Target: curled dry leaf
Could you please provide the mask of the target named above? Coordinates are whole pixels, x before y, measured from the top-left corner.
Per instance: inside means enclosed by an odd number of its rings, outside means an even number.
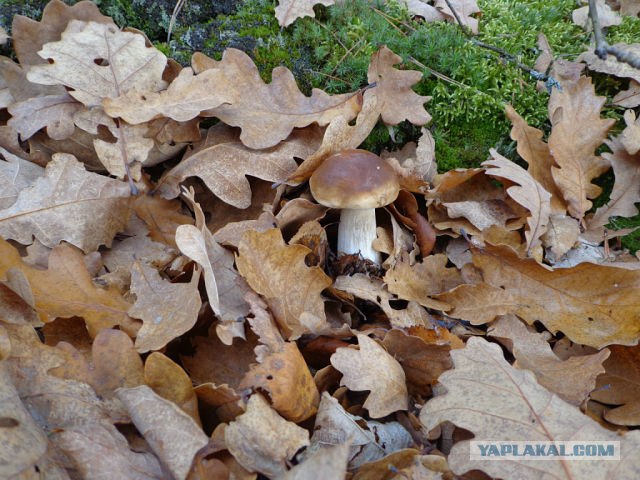
[[[227,449],[242,466],[252,472],[259,472],[270,477],[279,477],[285,474],[286,470],[285,465],[301,447],[309,445],[309,435],[306,430],[280,417],[260,394],[255,394],[250,397],[246,407],[246,412],[238,417],[224,429],[224,439]]]
[[[632,478],[640,467],[640,458],[636,453],[640,443],[640,434],[632,431],[623,436],[602,427],[596,422],[537,383],[531,372],[514,368],[504,359],[500,348],[480,338],[471,337],[465,348],[451,352],[455,368],[444,373],[439,380],[447,392],[428,401],[420,412],[420,420],[429,430],[446,420],[473,433],[477,439],[500,439],[505,442],[526,440],[530,442],[551,441],[574,441],[621,442],[621,460],[614,462],[605,462],[599,459],[572,461],[564,460],[534,461],[522,458],[507,462],[487,460],[472,460],[469,450],[469,439],[456,443],[448,456],[448,463],[455,474],[460,475],[470,470],[481,470],[491,476],[500,478],[539,479],[542,475],[559,479],[582,478]],[[469,408],[469,400],[473,398],[473,409]]]
[[[314,5],[319,4],[326,6],[333,5],[336,0],[279,0],[275,10],[275,14],[279,24],[281,27],[285,27],[293,23],[296,19],[308,16],[315,17],[315,14],[313,10]]]
[[[314,427],[310,446],[307,451],[307,455],[312,455],[319,449],[339,445],[350,444],[348,458],[348,470],[355,469],[368,462],[377,460],[394,451],[406,448],[413,443],[410,434],[400,423],[393,421],[383,423],[348,414],[335,398],[324,392],[321,399]]]
[[[351,390],[356,391],[370,390],[370,394],[363,405],[369,412],[371,418],[380,418],[399,410],[406,410],[408,406],[408,397],[405,374],[400,364],[381,346],[374,340],[363,334],[357,334],[359,350],[348,348],[338,348],[331,358],[331,364],[343,374],[340,384],[345,385]]]
[[[454,307],[448,314],[454,317],[468,320],[475,324],[487,323],[498,315],[513,313],[530,324],[540,320],[552,334],[560,330],[576,343],[601,348],[613,343],[635,345],[640,337],[640,299],[637,294],[640,283],[640,271],[586,263],[582,263],[574,267],[551,271],[532,259],[520,259],[511,248],[486,245],[483,250],[472,248],[473,263],[481,272],[485,283],[459,286],[448,292],[438,295],[437,299],[448,303]]]
[[[137,351],[143,353],[153,350],[159,350],[171,341],[191,329],[196,322],[201,305],[200,295],[198,289],[200,270],[194,271],[190,283],[173,283],[162,279],[157,270],[146,264],[134,262],[131,272],[131,292],[135,294],[137,299],[134,305],[129,309],[128,313],[131,317],[140,319],[144,322],[137,334],[135,344]]]
[[[538,383],[569,403],[579,406],[586,400],[588,395],[594,390],[597,376],[604,372],[602,364],[610,354],[608,348],[592,355],[586,355],[574,356],[561,361],[553,352],[544,334],[536,333],[525,326],[515,315],[504,315],[492,324],[489,330],[490,336],[506,340],[508,344],[507,348],[511,351],[516,360],[512,366],[520,369],[533,371]]]
[[[525,233],[527,249],[527,253],[541,244],[540,237],[546,232],[551,211],[550,200],[552,195],[526,171],[496,152],[495,148],[490,150],[492,159],[482,163],[488,175],[495,176],[509,180],[516,184],[506,189],[507,194],[523,207],[530,211],[531,215],[527,217],[527,223],[529,228]]]
[[[145,384],[135,388],[123,388],[118,391],[118,396],[129,412],[132,420],[137,429],[143,436],[162,463],[171,473],[176,480],[185,480],[189,472],[195,454],[208,443],[208,438],[194,420],[175,405],[159,396]]]
[[[261,233],[250,231],[246,233],[238,248],[239,252],[236,262],[238,270],[253,290],[265,297],[267,303],[279,326],[284,332],[286,338],[293,340],[305,333],[321,331],[327,324],[321,292],[332,284],[331,280],[318,266],[306,267],[305,257],[311,250],[301,245],[286,245],[279,229],[271,229]]]
[[[38,179],[29,187],[22,190],[13,204],[5,210],[0,211],[0,233],[4,238],[16,240],[24,244],[31,244],[33,236],[49,247],[54,247],[64,240],[88,252],[96,250],[102,244],[110,246],[115,234],[124,229],[130,214],[129,202],[130,192],[128,186],[120,182],[85,170],[84,166],[70,154],[56,154],[45,170],[45,176]]]

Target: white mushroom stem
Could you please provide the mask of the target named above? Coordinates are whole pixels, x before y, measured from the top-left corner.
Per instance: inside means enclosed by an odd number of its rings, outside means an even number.
[[[381,260],[380,253],[373,249],[372,244],[376,237],[376,217],[374,208],[367,208],[365,209],[342,209],[341,212],[338,234],[338,244],[337,246],[338,254],[361,254],[363,258],[368,259],[380,266]]]

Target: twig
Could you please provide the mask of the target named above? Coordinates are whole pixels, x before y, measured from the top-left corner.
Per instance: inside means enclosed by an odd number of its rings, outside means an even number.
[[[640,70],[640,57],[628,49],[621,48],[617,46],[610,46],[604,38],[598,15],[596,4],[596,0],[589,0],[589,15],[591,19],[596,46],[595,47],[595,54],[602,60],[606,60],[607,55],[612,55],[620,62],[626,63],[632,67]]]
[[[173,10],[168,29],[167,38],[167,44],[170,40],[172,31],[175,25],[176,19],[184,5],[186,1],[187,0],[178,0],[175,5]]]

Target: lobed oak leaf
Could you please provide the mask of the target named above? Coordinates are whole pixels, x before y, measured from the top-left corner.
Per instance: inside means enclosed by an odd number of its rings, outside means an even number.
[[[640,299],[636,293],[640,285],[640,271],[588,263],[582,263],[574,267],[551,270],[532,259],[521,259],[511,248],[486,245],[484,249],[472,249],[473,263],[481,271],[484,282],[473,285],[462,285],[435,297],[455,307],[447,314],[457,318],[462,318],[475,324],[486,323],[494,319],[496,315],[511,313],[517,315],[530,325],[539,320],[553,333],[561,331],[576,343],[601,348],[612,343],[635,345],[640,338]]]
[[[283,183],[297,167],[296,158],[304,158],[313,153],[320,141],[318,129],[308,129],[296,130],[285,140],[267,150],[253,150],[246,147],[240,142],[236,130],[220,125],[210,128],[205,140],[193,150],[187,153],[180,163],[170,170],[159,180],[157,188],[164,197],[173,198],[179,194],[179,183],[190,177],[199,177],[212,192],[225,202],[237,208],[245,209],[251,205],[252,194],[247,175],[271,182]]]
[[[132,209],[139,218],[144,221],[148,228],[148,235],[154,241],[163,243],[172,247],[177,247],[175,241],[175,233],[178,226],[186,224],[194,224],[193,219],[189,216],[185,215],[180,212],[182,206],[180,202],[176,200],[167,200],[157,196],[145,195],[141,195],[134,198],[132,205]]]
[[[21,139],[25,140],[33,136],[39,130],[45,127],[48,136],[54,140],[63,140],[69,137],[74,133],[75,127],[73,120],[75,114],[84,107],[66,92],[56,95],[39,96],[9,105],[8,111],[12,115],[7,124],[16,130],[20,135]]]
[[[91,277],[84,264],[82,254],[71,246],[63,244],[55,247],[49,256],[49,270],[42,270],[31,267],[24,263],[16,249],[4,240],[0,238],[0,276],[4,277],[9,269],[15,268],[21,271],[27,279],[33,292],[36,310],[43,321],[47,322],[59,317],[71,317],[78,316],[84,318],[90,333],[93,337],[102,329],[118,325],[130,335],[134,335],[138,325],[126,315],[130,305],[115,288],[100,288],[93,283]]]
[[[173,403],[162,398],[146,385],[133,388],[120,388],[117,393],[119,398],[124,404],[131,416],[132,421],[156,455],[176,480],[186,480],[195,454],[208,443],[208,438],[196,422]]]
[[[348,469],[353,470],[368,462],[377,460],[394,451],[406,448],[413,443],[410,434],[400,423],[393,421],[383,423],[363,418],[349,413],[341,406],[337,399],[324,392],[321,399],[314,427],[310,446],[307,450],[307,455],[313,455],[317,450],[331,446],[349,444]]]
[[[590,48],[589,50],[579,55],[576,61],[586,63],[589,69],[595,71],[607,74],[622,78],[629,78],[640,83],[640,71],[627,63],[619,61],[612,55],[608,55],[606,59],[601,59],[594,53],[594,48]],[[632,54],[637,56],[640,52],[640,43],[627,44],[623,43],[617,43],[610,46],[627,51]]]
[[[640,352],[638,347],[625,347],[617,345],[610,346],[611,355],[604,363],[605,373],[598,377],[595,390],[591,394],[592,399],[605,404],[615,406],[604,414],[606,420],[617,425],[635,426],[640,424]]]
[[[313,10],[314,5],[319,4],[326,6],[333,5],[336,0],[278,0],[278,4],[275,8],[275,14],[279,24],[281,27],[285,27],[293,23],[296,19],[308,16],[315,17],[315,14]]]
[[[271,229],[261,233],[250,231],[246,233],[238,247],[239,253],[235,261],[239,272],[244,277],[251,288],[264,297],[279,326],[283,330],[285,337],[291,340],[299,338],[302,334],[322,330],[327,324],[321,292],[332,284],[331,280],[318,266],[306,267],[305,257],[311,250],[301,245],[286,245],[279,229]]]
[[[224,429],[224,439],[227,449],[242,466],[252,472],[259,472],[270,477],[280,477],[286,473],[285,462],[292,458],[299,449],[310,444],[308,431],[282,418],[271,408],[266,400],[259,394],[254,394],[249,398],[245,413],[239,416]]]
[[[283,480],[314,480],[318,478],[323,478],[339,480],[345,480],[346,472],[350,444],[347,442],[342,444],[319,449],[312,454],[305,457],[304,461],[295,466],[284,475]]]
[[[344,347],[338,348],[331,358],[331,364],[343,374],[340,384],[345,385],[351,390],[356,391],[369,390],[370,394],[363,405],[369,411],[369,415],[373,418],[380,418],[399,410],[406,410],[408,406],[408,397],[405,374],[400,364],[374,340],[363,334],[357,334],[359,350]]]
[[[612,26],[619,25],[623,22],[620,13],[612,10],[612,8],[603,0],[597,0],[594,2],[600,26],[600,28],[606,28]],[[572,21],[578,26],[589,32],[593,30],[592,21],[589,12],[590,6],[587,5],[576,9],[572,13]]]
[[[37,181],[37,179],[43,176],[45,171],[42,167],[28,160],[22,158],[0,147],[0,155],[6,161],[0,161],[0,208],[5,209],[14,204],[18,197],[20,192]]]
[[[426,22],[441,21],[445,19],[444,15],[432,5],[428,4],[426,0],[401,0],[406,6],[408,10],[412,15],[416,15],[422,17]]]
[[[562,360],[553,353],[545,335],[528,328],[514,315],[506,315],[501,317],[489,327],[489,335],[506,341],[507,347],[516,359],[513,366],[519,369],[532,371],[536,377],[538,383],[567,402],[579,407],[594,389],[596,384],[596,377],[605,371],[602,364],[610,354],[608,348],[594,354],[574,356]]]
[[[544,187],[522,168],[499,154],[494,148],[489,151],[493,159],[481,163],[486,169],[487,175],[500,177],[511,181],[516,184],[506,188],[507,194],[532,214],[527,219],[528,229],[525,233],[527,250],[527,254],[541,243],[540,237],[547,231],[551,209],[550,200],[552,195]]]
[[[478,34],[478,20],[472,16],[481,12],[475,0],[436,0],[435,7],[451,22],[458,22],[459,17],[461,24],[463,25],[471,30],[474,34]],[[452,12],[452,8],[456,13]],[[455,17],[457,13],[458,18]]]
[[[546,250],[546,259],[551,265],[555,264],[568,252],[577,244],[580,236],[580,226],[578,221],[574,218],[559,214],[552,214],[549,218],[549,222],[547,230],[541,238],[542,243]]]
[[[566,200],[569,213],[580,221],[592,205],[590,198],[595,198],[602,190],[591,181],[609,169],[607,163],[602,157],[595,155],[595,150],[603,143],[608,131],[615,121],[611,119],[600,119],[600,111],[606,99],[596,96],[590,77],[581,77],[577,83],[564,86],[562,91],[554,89],[549,102],[549,116],[552,126],[548,144],[558,167],[552,166],[552,175]]]
[[[388,125],[395,125],[405,120],[417,125],[425,125],[431,120],[431,116],[427,113],[423,105],[432,98],[415,94],[411,87],[422,79],[422,73],[414,70],[399,70],[393,67],[402,61],[401,57],[397,55],[384,45],[372,55],[368,71],[367,78],[370,84],[375,84],[375,95],[379,98],[378,105],[383,122]]]
[[[514,369],[504,358],[500,347],[477,337],[471,337],[465,348],[451,352],[455,368],[444,373],[439,380],[447,392],[428,401],[420,413],[420,421],[430,430],[445,421],[451,421],[458,427],[468,430],[478,439],[499,439],[506,442],[527,440],[534,443],[543,441],[620,442],[621,460],[614,462],[604,462],[600,459],[535,461],[524,457],[507,462],[472,459],[469,449],[470,441],[466,440],[456,443],[449,454],[448,463],[454,473],[460,475],[470,470],[481,470],[492,477],[505,478],[538,479],[542,476],[561,479],[580,478],[632,478],[640,466],[640,459],[635,453],[640,442],[640,435],[633,431],[622,436],[606,429],[586,416],[577,408],[567,403],[538,384],[530,371]],[[473,399],[473,408],[469,408],[469,399]]]
[[[135,346],[138,352],[143,353],[153,350],[160,350],[171,341],[191,329],[196,323],[201,305],[200,295],[198,289],[200,274],[199,270],[193,273],[190,283],[172,283],[162,279],[157,270],[148,265],[138,261],[133,264],[131,272],[131,292],[135,294],[137,299],[134,305],[129,309],[128,313],[131,317],[141,319],[143,324],[136,336]]]
[[[29,187],[20,192],[16,201],[11,206],[0,212],[0,234],[6,238],[16,240],[24,244],[31,244],[33,235],[48,247],[53,247],[64,240],[77,246],[86,252],[94,251],[102,244],[110,246],[114,235],[123,229],[127,222],[130,213],[129,204],[130,190],[125,184],[88,171],[70,154],[56,154],[45,170],[45,176],[38,179]]]
[[[634,108],[640,105],[640,85],[639,81],[633,79],[629,81],[629,86],[627,90],[622,90],[617,93],[614,97],[612,101],[613,104],[626,108]]]

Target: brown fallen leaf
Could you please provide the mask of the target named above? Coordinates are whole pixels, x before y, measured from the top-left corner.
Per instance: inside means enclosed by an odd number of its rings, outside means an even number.
[[[594,4],[596,8],[599,23],[601,28],[606,28],[611,26],[620,25],[622,22],[622,16],[617,12],[613,11],[611,7],[605,3],[605,0],[596,0]],[[589,5],[572,10],[572,21],[574,23],[588,32],[592,31],[593,27],[589,13]]]
[[[316,418],[310,445],[305,454],[312,455],[318,450],[330,446],[349,444],[348,463],[348,470],[353,470],[368,462],[377,460],[394,451],[409,447],[413,443],[410,434],[399,422],[391,421],[383,423],[367,419],[348,413],[335,398],[324,392],[322,396]]]
[[[571,268],[565,268],[552,271],[531,259],[520,259],[511,248],[486,245],[484,249],[472,249],[474,265],[480,269],[485,283],[473,285],[462,285],[435,297],[455,307],[446,314],[478,324],[487,323],[499,315],[510,313],[517,315],[529,324],[540,320],[551,333],[561,331],[576,343],[593,346],[598,349],[613,343],[635,345],[640,337],[640,297],[636,294],[640,284],[640,272],[611,266],[583,263]]]
[[[444,15],[438,10],[433,6],[429,4],[423,0],[402,0],[402,4],[406,4],[408,10],[412,15],[416,15],[422,17],[426,22],[441,21],[445,19]]]
[[[449,22],[457,23],[457,19],[452,11],[452,8],[456,12],[462,24],[471,30],[474,34],[478,34],[478,20],[472,16],[481,12],[475,0],[436,0],[435,6],[445,17]]]
[[[593,47],[588,50],[580,54],[576,60],[578,62],[583,62],[587,64],[589,69],[595,71],[616,76],[622,78],[629,78],[640,83],[640,72],[627,63],[618,61],[613,55],[608,55],[606,59],[600,59],[595,53]],[[632,54],[637,55],[640,51],[640,43],[627,44],[623,43],[615,43],[612,47],[629,51]]]
[[[253,394],[248,401],[245,413],[239,416],[232,422],[228,424],[224,431],[224,439],[227,449],[243,467],[252,472],[259,472],[270,477],[278,477],[284,475],[286,471],[285,465],[300,448],[309,445],[309,435],[306,430],[280,417],[260,394]]]
[[[196,452],[208,443],[208,438],[194,420],[175,405],[159,396],[145,384],[134,388],[120,388],[117,393],[119,398],[130,413],[132,421],[162,463],[171,473],[176,480],[185,480],[188,474]]]
[[[278,0],[278,4],[275,8],[275,14],[279,24],[281,27],[285,27],[293,23],[296,19],[309,16],[311,17],[315,17],[315,13],[313,10],[314,5],[319,4],[326,6],[333,5],[336,0]]]
[[[312,454],[306,457],[304,461],[295,466],[284,475],[283,480],[314,480],[320,478],[339,480],[345,480],[346,472],[350,444],[347,442],[343,444],[330,446],[325,448],[319,449]]]
[[[198,289],[200,270],[194,271],[190,283],[173,283],[162,279],[157,270],[146,264],[134,262],[131,273],[131,292],[136,295],[136,303],[129,309],[128,313],[131,317],[140,319],[144,322],[137,334],[135,344],[137,351],[143,353],[153,350],[160,350],[168,343],[191,329],[196,322],[201,305],[200,295]]]
[[[110,246],[115,233],[123,230],[130,214],[129,203],[130,192],[127,184],[87,171],[71,154],[56,154],[53,161],[48,164],[44,176],[35,181],[31,186],[22,190],[13,204],[7,209],[0,211],[0,233],[4,238],[16,240],[24,244],[31,244],[33,236],[49,247],[54,247],[64,240],[77,246],[86,252],[94,251],[102,244]]]
[[[333,281],[318,267],[306,267],[305,257],[311,250],[301,245],[286,245],[279,229],[271,229],[261,233],[249,231],[245,235],[238,248],[239,254],[236,258],[237,269],[254,291],[265,297],[266,301],[278,324],[287,339],[292,340],[299,338],[302,334],[319,331],[328,326],[324,310],[324,302],[321,296],[321,291],[330,286]]]
[[[343,374],[340,384],[346,386],[351,390],[356,391],[369,390],[370,394],[363,405],[368,411],[371,418],[380,418],[399,410],[406,410],[408,406],[408,397],[405,374],[400,364],[381,346],[374,340],[363,334],[357,334],[360,350],[349,348],[338,348],[331,358],[331,364]]]
[[[175,241],[175,231],[179,225],[188,224],[193,224],[192,218],[179,212],[182,206],[178,201],[167,200],[158,196],[142,195],[135,197],[132,203],[132,208],[136,215],[146,223],[149,231],[148,235],[153,240],[157,242],[161,242],[172,247],[177,248]]]
[[[78,316],[84,318],[91,335],[95,337],[100,330],[118,325],[130,335],[134,336],[138,326],[126,313],[131,306],[115,288],[99,288],[93,282],[84,264],[82,256],[74,247],[63,244],[54,248],[49,258],[49,269],[44,271],[27,266],[21,259],[17,251],[6,240],[0,239],[0,276],[4,277],[9,269],[18,268],[28,280],[33,292],[36,310],[43,321],[47,322],[59,317],[69,317]]]
[[[549,222],[547,230],[541,238],[542,243],[546,250],[546,260],[552,265],[556,263],[572,248],[576,245],[581,234],[579,222],[575,219],[562,214],[552,214],[549,218]]]
[[[261,344],[255,348],[257,364],[251,366],[239,385],[239,389],[250,388],[267,393],[274,409],[287,420],[298,423],[307,419],[316,413],[319,400],[319,393],[306,363],[300,352],[296,343],[284,341],[271,316],[266,309],[266,305],[257,294],[250,292],[246,297],[250,304],[253,317],[248,320],[251,327],[259,338]]]
[[[0,147],[0,155],[6,161],[0,161],[0,190],[2,193],[0,196],[0,209],[5,209],[11,206],[17,199],[20,192],[34,183],[39,178],[43,176],[45,171],[42,167],[26,159],[20,157]]]
[[[626,108],[634,108],[640,105],[640,83],[636,80],[631,79],[629,83],[629,87],[627,90],[619,91],[614,97],[612,101],[613,104]]]
[[[538,383],[567,402],[579,407],[594,389],[596,384],[596,377],[605,371],[602,365],[611,352],[606,348],[593,355],[574,356],[561,361],[552,351],[545,335],[537,333],[528,328],[515,315],[506,315],[501,317],[489,327],[489,335],[506,341],[507,347],[512,353],[516,360],[512,366],[520,369],[533,371]]]
[[[455,443],[448,457],[448,464],[457,476],[474,469],[481,470],[493,477],[506,478],[539,479],[541,474],[554,478],[633,478],[640,465],[640,457],[634,454],[640,442],[640,434],[632,431],[622,436],[605,428],[581,413],[579,409],[565,402],[538,384],[531,372],[514,368],[506,362],[499,347],[480,338],[471,337],[464,349],[453,351],[452,356],[455,368],[441,375],[440,380],[447,392],[428,401],[420,412],[420,419],[427,429],[432,429],[446,420],[473,433],[478,439],[499,439],[503,441],[574,441],[621,442],[621,460],[614,462],[604,462],[600,459],[586,459],[578,461],[548,459],[543,462],[522,458],[506,462],[470,459],[469,440]],[[468,408],[472,398],[473,408]]]
[[[605,373],[598,377],[596,388],[591,394],[591,399],[616,407],[603,414],[606,420],[617,425],[633,426],[640,425],[640,372],[639,365],[640,349],[636,347],[625,347],[617,345],[610,346],[611,356],[604,362]]]
[[[608,169],[607,163],[601,156],[595,155],[595,151],[603,142],[615,120],[600,118],[600,111],[606,99],[595,95],[594,88],[589,77],[581,77],[577,83],[565,86],[562,91],[554,89],[549,102],[549,116],[552,126],[548,144],[557,165],[552,167],[552,176],[567,203],[568,212],[580,221],[593,204],[590,200],[600,194],[601,188],[590,182]]]
[[[48,136],[54,140],[63,140],[69,137],[74,133],[75,127],[73,120],[75,113],[83,109],[83,106],[67,93],[63,93],[56,95],[50,95],[34,97],[24,101],[14,103],[8,107],[11,118],[7,123],[20,134],[21,139],[25,140],[33,136],[38,130],[45,128]]]

